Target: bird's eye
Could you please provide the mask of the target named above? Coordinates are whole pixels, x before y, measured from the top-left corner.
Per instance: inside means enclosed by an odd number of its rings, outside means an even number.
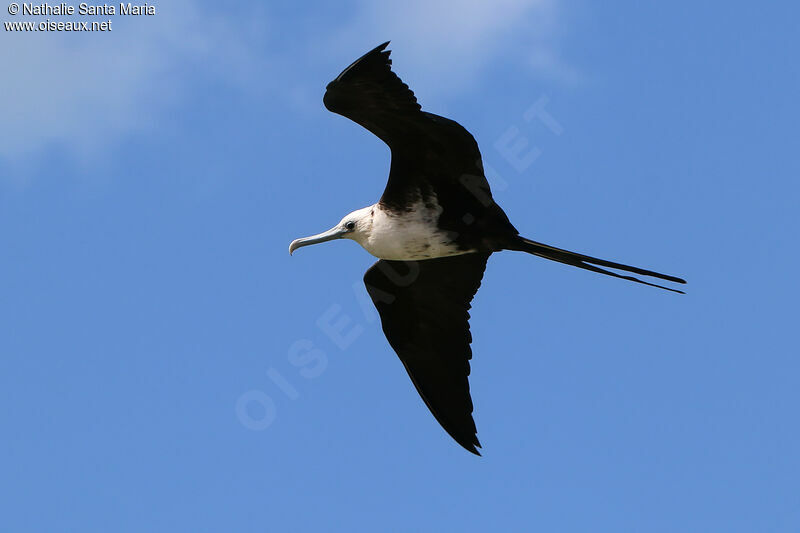
[[[346,230],[351,231],[355,229],[355,222],[353,221],[348,221],[344,226]]]

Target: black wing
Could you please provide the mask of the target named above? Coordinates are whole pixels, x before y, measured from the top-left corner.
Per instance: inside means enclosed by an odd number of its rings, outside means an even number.
[[[389,342],[400,358],[420,395],[441,425],[461,446],[478,455],[476,447],[480,447],[472,414],[473,406],[469,389],[470,360],[472,356],[470,344],[472,340],[468,321],[472,298],[479,288],[489,253],[460,255],[414,262],[380,260],[367,271],[364,280],[369,294],[380,314],[383,330]]]
[[[456,241],[465,249],[492,250],[485,244],[494,238],[518,234],[504,213],[494,202],[489,185],[485,177],[479,149],[472,135],[455,121],[422,111],[413,93],[391,69],[390,52],[385,50],[388,41],[367,53],[348,67],[328,85],[323,101],[327,109],[351,119],[382,139],[391,148],[392,160],[388,183],[379,203],[397,210],[405,210],[410,202],[434,199],[444,210],[438,222],[439,226],[457,236]]]
[[[328,84],[323,100],[325,107],[332,112],[345,116],[364,127],[380,138],[391,147],[403,134],[404,129],[408,127],[408,123],[422,118],[421,108],[411,90],[391,69],[390,51],[383,51],[389,45],[387,41],[366,54],[349,66],[334,80]]]

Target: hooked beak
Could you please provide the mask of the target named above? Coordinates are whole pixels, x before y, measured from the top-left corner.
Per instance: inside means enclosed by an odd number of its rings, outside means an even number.
[[[331,240],[342,238],[347,231],[340,227],[335,227],[320,234],[298,239],[292,241],[289,247],[289,251],[290,255],[298,248]]]

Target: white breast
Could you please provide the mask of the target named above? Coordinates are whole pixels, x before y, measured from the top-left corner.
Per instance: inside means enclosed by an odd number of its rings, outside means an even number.
[[[464,254],[471,250],[460,250],[443,231],[439,230],[437,223],[442,209],[435,201],[426,203],[420,201],[408,211],[400,213],[382,209],[379,204],[375,204],[372,214],[372,224],[368,235],[358,241],[369,253],[381,259],[398,260],[418,260]]]

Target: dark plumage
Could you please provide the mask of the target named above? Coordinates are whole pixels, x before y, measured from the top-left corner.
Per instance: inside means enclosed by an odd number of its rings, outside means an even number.
[[[387,186],[377,204],[351,213],[329,232],[293,241],[290,252],[299,247],[337,238],[351,238],[381,259],[367,271],[364,279],[367,290],[380,314],[383,330],[394,351],[398,354],[422,399],[445,430],[463,447],[478,455],[478,443],[468,379],[472,354],[468,310],[479,287],[490,253],[513,249],[592,271],[676,292],[680,291],[607,270],[611,268],[677,283],[686,283],[680,278],[564,250],[521,237],[494,199],[483,171],[480,152],[472,135],[455,121],[422,111],[412,91],[392,70],[386,42],[359,58],[328,85],[323,101],[327,109],[351,119],[381,138],[391,148],[392,160]]]
[[[476,434],[476,427],[471,415],[473,410],[468,379],[472,354],[470,344],[472,339],[468,324],[470,303],[479,288],[489,253],[474,253],[414,262],[380,260],[369,269],[364,277],[366,288],[381,317],[383,330],[390,344],[399,356],[418,392],[441,425],[458,443],[473,453],[477,453],[476,446],[480,446]]]

